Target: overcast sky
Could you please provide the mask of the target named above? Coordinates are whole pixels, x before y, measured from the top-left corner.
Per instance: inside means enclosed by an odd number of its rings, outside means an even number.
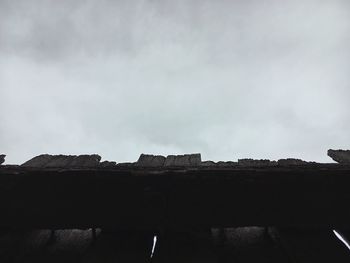
[[[99,153],[104,159],[119,161],[136,161],[140,153],[177,154],[200,152],[203,160],[235,160],[246,157],[274,159],[292,157],[323,162],[331,162],[325,151],[329,148],[350,148],[350,2],[346,0],[306,1],[251,0],[246,1],[178,0],[103,1],[99,0],[78,1],[0,0],[0,153],[7,153],[7,163],[21,163],[40,153],[63,154]]]

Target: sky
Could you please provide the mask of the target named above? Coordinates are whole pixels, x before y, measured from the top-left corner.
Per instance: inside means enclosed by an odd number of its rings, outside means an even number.
[[[100,154],[103,160],[122,162],[135,161],[141,153],[168,155],[173,154],[202,153],[202,160],[236,160],[240,158],[275,159],[291,157],[310,161],[331,162],[326,149],[350,149],[350,2],[346,0],[306,0],[302,1],[254,0],[241,1],[181,0],[136,0],[132,1],[80,0],[0,0],[0,153],[7,154],[6,163],[21,163],[39,154]]]

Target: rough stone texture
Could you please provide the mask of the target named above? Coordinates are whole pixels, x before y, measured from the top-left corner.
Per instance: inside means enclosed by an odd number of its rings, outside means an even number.
[[[27,167],[45,167],[45,165],[54,157],[51,155],[47,154],[43,154],[38,156],[37,156],[33,158],[22,164],[22,166]]]
[[[112,161],[104,161],[100,163],[99,166],[102,167],[107,167],[105,168],[109,167],[113,167],[116,166],[116,162]]]
[[[246,166],[274,166],[278,164],[274,161],[271,161],[267,159],[256,160],[254,159],[239,159],[238,162],[239,165]]]
[[[77,156],[65,155],[56,155],[47,163],[46,163],[45,167],[70,167],[70,162],[71,164],[76,157]]]
[[[99,165],[100,164],[101,156],[97,155],[98,154],[95,154],[91,155],[80,155],[75,157],[69,165],[69,166],[74,167],[94,167]]]
[[[134,167],[136,163],[129,162],[126,162],[122,163],[117,163],[116,166],[122,168],[129,168]]]
[[[0,165],[5,162],[5,159],[6,155],[2,154],[0,154]]]
[[[288,159],[279,159],[278,162],[279,165],[301,165],[309,163],[305,161],[304,160],[291,158],[290,158],[286,158]]]
[[[218,163],[217,161],[217,166],[220,167],[226,168],[227,167],[235,167],[239,164],[237,162],[229,161],[219,161]]]
[[[329,149],[327,153],[329,157],[330,157],[335,161],[341,164],[350,164],[350,150],[335,150]]]
[[[213,161],[204,161],[202,162],[201,162],[200,166],[206,167],[210,167],[218,165]]]
[[[197,166],[201,165],[201,156],[198,152],[198,154],[194,154],[176,155],[168,155],[165,161],[164,166],[168,167],[169,166],[182,166],[186,167],[193,166]]]
[[[78,155],[80,156],[72,155],[52,155],[44,154],[35,157],[21,165],[27,167],[45,168],[64,167],[94,167],[98,166],[101,159],[100,155],[93,154],[95,155]]]
[[[164,165],[166,158],[163,156],[159,155],[155,155],[141,154],[138,160],[135,165],[137,166],[144,167],[161,167]]]

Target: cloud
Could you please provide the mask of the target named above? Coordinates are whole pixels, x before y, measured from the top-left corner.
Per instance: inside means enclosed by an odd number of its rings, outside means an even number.
[[[0,3],[0,150],[7,154],[7,162],[20,163],[39,153],[99,153],[105,158],[120,161],[135,161],[141,152],[164,154],[202,152],[203,159],[232,160],[243,157],[268,158],[296,157],[320,161],[329,161],[325,151],[329,148],[350,148],[348,97],[349,87],[350,39],[348,35],[350,24],[348,1],[307,1],[302,3],[291,1],[282,4],[278,1],[131,1],[2,1]]]

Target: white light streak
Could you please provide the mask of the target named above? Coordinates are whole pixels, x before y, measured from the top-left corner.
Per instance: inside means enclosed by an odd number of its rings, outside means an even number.
[[[338,239],[350,250],[350,246],[349,244],[342,235],[335,230],[333,230],[333,232]]]
[[[151,257],[152,259],[153,256],[157,241],[157,236],[154,236],[153,240],[153,244],[151,254],[150,258]]]

